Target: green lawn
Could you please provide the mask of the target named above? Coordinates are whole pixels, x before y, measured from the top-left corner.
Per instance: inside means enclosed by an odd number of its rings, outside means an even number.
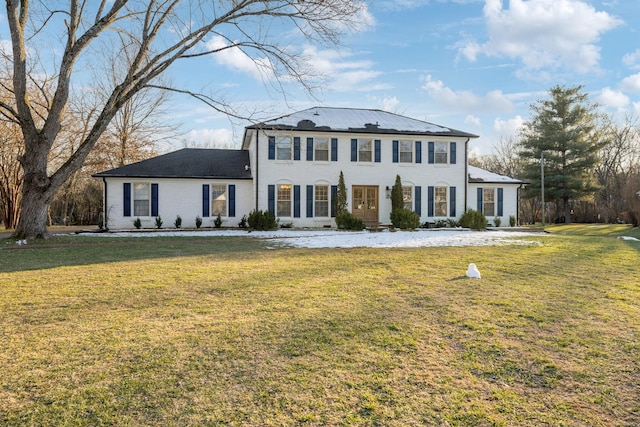
[[[65,236],[26,246],[0,243],[0,425],[46,425],[281,426],[285,425],[484,426],[640,426],[640,243],[612,238],[619,234],[638,236],[638,230],[585,232],[556,226],[530,239],[541,244],[467,248],[366,249],[281,249],[258,239],[215,237],[123,239]],[[465,278],[467,263],[475,261],[484,277],[479,280]]]

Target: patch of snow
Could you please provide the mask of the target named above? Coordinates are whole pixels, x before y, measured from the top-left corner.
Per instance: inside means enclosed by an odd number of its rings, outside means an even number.
[[[422,247],[512,245],[540,245],[540,241],[523,240],[524,237],[540,236],[539,233],[512,231],[492,231],[480,232],[461,229],[448,229],[405,231],[386,231],[376,232],[362,231],[358,232],[331,230],[289,230],[284,230],[247,232],[242,230],[200,230],[196,231],[164,230],[141,232],[113,232],[92,234],[93,236],[114,238],[121,237],[164,237],[168,236],[181,237],[215,237],[242,236],[250,238],[269,239],[272,243],[299,248],[346,248],[363,247],[380,248],[405,247],[409,248]]]
[[[640,241],[640,240],[634,237],[628,236],[619,236],[618,239],[620,239],[628,241]]]

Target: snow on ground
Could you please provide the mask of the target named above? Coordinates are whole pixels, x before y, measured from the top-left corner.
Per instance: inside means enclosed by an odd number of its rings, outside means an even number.
[[[404,247],[469,246],[504,245],[540,245],[539,241],[522,239],[526,237],[537,237],[539,233],[494,230],[481,232],[459,229],[445,229],[390,232],[388,230],[377,232],[362,231],[358,232],[318,229],[320,230],[304,230],[282,229],[274,231],[260,231],[249,232],[241,230],[206,230],[190,231],[168,230],[148,231],[114,232],[95,234],[95,236],[118,237],[155,237],[164,236],[187,237],[245,236],[251,238],[267,239],[273,243],[292,247],[309,248],[341,248],[364,247],[381,248]]]

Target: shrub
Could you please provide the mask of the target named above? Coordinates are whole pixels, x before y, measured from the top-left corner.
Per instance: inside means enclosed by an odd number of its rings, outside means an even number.
[[[255,230],[272,230],[278,228],[278,225],[274,214],[270,212],[266,211],[254,210],[249,214],[248,218],[248,222],[249,226]]]
[[[136,218],[133,222],[133,224],[136,229],[140,229],[142,225],[140,218]]]
[[[495,217],[494,219],[494,223],[495,227],[500,227],[501,223],[501,218],[499,217]]]
[[[399,228],[403,230],[408,229],[414,229],[420,226],[420,218],[418,214],[409,209],[403,208],[399,208],[392,211],[390,218],[392,223],[394,227]]]
[[[468,228],[475,230],[482,230],[486,229],[488,222],[484,214],[481,212],[475,210],[469,209],[464,213],[460,219],[460,226]]]
[[[180,216],[178,214],[174,222],[174,224],[175,228],[177,229],[181,228],[182,220]]]
[[[222,215],[218,214],[214,221],[214,227],[217,228],[221,228],[222,222],[221,216]]]
[[[509,223],[511,227],[514,227],[516,224],[516,217],[513,215],[512,214],[509,218]]]
[[[201,217],[200,216],[196,216],[195,221],[196,228],[199,229],[201,226],[203,221]]]
[[[243,216],[238,224],[239,228],[247,228],[248,226],[247,220],[247,216],[245,215],[243,215]]]
[[[335,219],[336,223],[338,229],[353,230],[361,230],[365,228],[365,225],[363,220],[354,216],[354,215],[349,212],[344,212],[338,215],[337,215]]]
[[[439,220],[435,222],[435,228],[455,228],[460,226],[459,222],[452,218],[447,218],[449,219]],[[429,223],[426,223],[422,225],[422,227],[427,228],[429,228],[427,224]]]
[[[162,227],[163,222],[160,216],[159,216],[155,218],[155,224],[157,229],[161,229]]]

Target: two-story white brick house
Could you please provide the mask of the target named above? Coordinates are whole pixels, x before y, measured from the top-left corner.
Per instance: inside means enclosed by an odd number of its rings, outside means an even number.
[[[390,223],[391,204],[390,193],[397,175],[401,176],[405,205],[419,214],[422,223],[460,217],[466,208],[485,209],[493,216],[503,217],[506,224],[510,215],[517,216],[518,190],[523,182],[467,167],[468,143],[475,135],[379,110],[316,107],[246,127],[241,150],[210,150],[186,149],[94,175],[103,179],[105,191],[105,217],[107,227],[113,229],[132,228],[133,221],[141,216],[145,227],[152,227],[155,216],[161,216],[168,226],[178,214],[183,220],[183,227],[194,227],[196,217],[203,218],[203,226],[210,226],[219,213],[224,226],[237,226],[240,219],[254,209],[273,212],[281,223],[297,227],[335,227],[334,201],[341,171],[346,185],[349,210],[369,225]],[[496,196],[488,201],[491,188]]]

